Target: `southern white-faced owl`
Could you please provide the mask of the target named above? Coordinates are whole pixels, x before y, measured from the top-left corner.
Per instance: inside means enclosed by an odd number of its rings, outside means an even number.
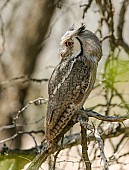
[[[85,29],[85,26],[82,26],[78,29],[72,29],[68,30],[61,39],[60,46],[60,51],[61,61],[54,70],[51,76],[48,86],[48,90],[49,98],[46,119],[46,131],[45,136],[48,142],[54,141],[58,136],[62,136],[65,128],[72,119],[76,111],[82,108],[91,91],[93,88],[95,82],[98,63],[102,55],[102,51],[101,44],[99,40],[94,33],[90,31]],[[75,38],[77,39],[80,45],[80,51],[76,54],[73,53],[74,43]]]

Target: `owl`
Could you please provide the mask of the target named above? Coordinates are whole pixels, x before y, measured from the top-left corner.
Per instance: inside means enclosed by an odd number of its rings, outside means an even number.
[[[102,55],[102,49],[101,44],[99,40],[95,34],[85,28],[84,25],[77,29],[71,28],[62,36],[60,43],[60,55],[61,59],[59,63],[54,70],[49,81],[48,86],[48,90],[49,98],[46,117],[46,125],[45,136],[47,140],[51,143],[59,137],[64,135],[64,130],[69,123],[74,117],[76,112],[83,107],[84,104],[89,95],[93,88],[95,82],[96,76],[97,67]],[[80,49],[76,54],[74,51],[74,42],[75,38],[79,43],[78,44]]]

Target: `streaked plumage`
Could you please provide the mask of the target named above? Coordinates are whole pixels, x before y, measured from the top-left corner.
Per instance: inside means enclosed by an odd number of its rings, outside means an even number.
[[[54,70],[51,76],[48,86],[49,99],[46,118],[46,135],[45,133],[46,138],[49,142],[53,141],[57,136],[62,135],[64,129],[68,123],[73,117],[75,111],[82,108],[85,101],[93,88],[95,81],[98,62],[101,58],[102,54],[101,45],[98,39],[95,34],[85,29],[85,25],[76,30],[71,29],[65,33],[65,34],[61,39],[60,45],[61,47],[60,51],[61,59],[60,63],[58,65]],[[80,44],[80,52],[77,54],[73,54],[74,38],[78,40]]]

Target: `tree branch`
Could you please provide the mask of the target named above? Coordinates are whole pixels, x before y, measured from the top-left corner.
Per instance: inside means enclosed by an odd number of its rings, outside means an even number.
[[[103,141],[98,131],[96,129],[94,132],[95,137],[99,147],[100,151],[100,155],[104,163],[104,170],[109,170],[108,166],[108,162],[104,152],[104,146]]]
[[[129,52],[129,46],[123,39],[123,32],[125,21],[125,15],[127,10],[128,4],[129,6],[129,1],[128,0],[124,0],[121,7],[120,11],[118,24],[117,29],[117,34],[118,38],[117,43],[124,48],[124,49],[128,54]]]
[[[88,117],[94,117],[100,120],[112,122],[122,122],[127,119],[129,115],[121,116],[123,117],[108,116],[104,116],[96,112],[92,111],[84,110],[80,110],[79,112],[78,110],[78,115],[79,113],[82,117],[83,119],[85,115],[86,120],[88,115]],[[32,162],[27,170],[31,170],[38,169],[41,165],[46,159],[48,156],[56,151],[57,151],[58,146],[52,145],[51,148],[46,149],[48,150],[44,150],[44,145],[43,148],[40,154],[39,153],[36,157]],[[88,155],[86,150],[84,149],[87,149],[87,144],[82,143],[83,158],[86,162],[85,161],[86,167],[88,167],[89,169],[90,170],[90,166]],[[105,162],[106,159],[102,153],[102,148],[100,144],[100,137],[98,141],[98,142],[100,149],[100,151],[104,160],[105,166],[105,170],[109,170],[107,168],[106,160]],[[87,142],[85,136],[86,136],[86,132],[83,128],[81,132],[82,134],[82,138],[86,140],[82,141],[83,142]],[[74,121],[76,122],[72,122],[73,124],[71,125],[73,125],[78,122]],[[65,145],[65,140],[63,144]],[[95,133],[96,137],[98,136]],[[69,127],[70,130],[70,126],[67,127],[67,128]],[[116,134],[118,132],[117,130]],[[107,136],[106,134],[105,138]],[[56,140],[59,141],[59,139]],[[65,148],[64,145],[63,148]],[[57,143],[59,142],[54,142]],[[65,129],[64,131],[66,131]],[[87,161],[88,159],[88,163]],[[79,139],[80,141],[80,138]],[[75,139],[74,140],[75,142]]]
[[[83,10],[83,16],[82,17],[84,20],[85,16],[85,15],[89,8],[90,8],[93,1],[94,0],[89,0],[88,3],[89,4],[84,4],[79,6],[82,7],[86,6],[85,7]]]
[[[85,128],[82,124],[81,126],[81,139],[82,153],[83,160],[85,164],[86,168],[86,170],[91,170],[91,165],[88,154],[87,138],[87,127]]]
[[[121,116],[108,116],[102,115],[94,111],[90,110],[85,110],[86,117],[88,114],[88,117],[93,117],[99,120],[111,122],[123,122],[125,120],[129,119],[129,114],[128,114]]]

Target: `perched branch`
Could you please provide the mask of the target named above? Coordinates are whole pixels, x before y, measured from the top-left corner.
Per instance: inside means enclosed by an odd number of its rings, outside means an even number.
[[[78,116],[77,120],[80,122],[81,130],[81,139],[82,153],[82,157],[85,164],[85,166],[87,170],[91,170],[91,165],[88,154],[87,138],[88,135],[87,134],[87,129],[89,118],[88,117],[84,117],[83,115],[83,111],[82,109],[82,114]]]
[[[86,170],[91,170],[91,165],[88,154],[87,138],[87,127],[84,127],[82,124],[81,126],[81,139],[82,153],[83,160],[85,164],[86,168]]]
[[[129,119],[129,114],[128,114],[121,116],[108,116],[102,115],[94,111],[90,110],[85,110],[85,114],[87,114],[86,117],[88,114],[89,117],[93,117],[99,120],[111,122],[123,122],[125,120]]]
[[[40,154],[36,156],[36,157],[32,162],[27,170],[31,170],[38,169],[41,165],[46,159],[48,156],[56,151],[58,147],[54,145],[54,147],[52,144],[51,148],[49,148],[46,150],[44,150],[44,145],[43,148]],[[80,112],[78,111],[82,117],[83,120],[84,116],[85,116],[86,120],[87,118],[87,114],[89,118],[90,117],[94,117],[100,120],[114,122],[118,121],[123,122],[123,120],[126,120],[128,116],[127,115],[124,117],[119,117],[107,116],[103,116],[97,113],[92,111],[88,111],[80,110]],[[86,129],[82,129],[81,131],[82,137],[82,141],[81,139],[82,143],[83,158],[85,161],[86,167],[90,170],[90,166],[91,166],[89,162],[90,162],[88,156],[87,151],[85,150],[87,147],[86,141],[87,143],[87,141],[85,137],[86,135],[87,137],[86,133]],[[100,151],[102,152],[102,147],[100,146],[103,144],[99,142],[101,142],[100,137],[99,139],[97,133],[94,134],[96,135],[99,145],[100,149],[101,149]],[[104,156],[103,155],[104,162],[106,162],[105,160],[106,160]],[[107,168],[107,164],[105,163],[105,168]],[[63,145],[64,147],[65,145],[65,139]],[[73,124],[77,123],[76,120]],[[118,132],[117,130],[116,134]],[[104,136],[107,137],[107,136],[108,135]],[[59,141],[59,139],[56,140]],[[107,170],[109,169],[104,169]],[[70,127],[69,128],[70,130]],[[75,139],[74,140],[75,142]]]
[[[123,116],[108,116],[102,115],[92,110],[86,110],[84,111],[83,109],[83,114],[87,117],[87,116],[89,117],[93,117],[100,120],[104,121],[115,122],[122,122],[127,119],[129,118],[129,114],[127,114]],[[17,126],[16,124],[16,120],[18,119],[22,112],[23,112],[32,104],[37,104],[35,105],[43,104],[47,103],[48,99],[45,99],[41,97],[42,98],[38,98],[36,99],[31,101],[20,110],[18,112],[15,118],[14,119],[14,123],[13,128]],[[10,138],[3,140],[0,142],[2,143],[15,138],[18,134],[16,134]],[[74,125],[74,121],[70,126],[72,127]],[[82,114],[82,113],[78,113],[81,114]]]
[[[116,129],[116,124],[113,123],[109,123],[108,126],[103,125],[102,123],[101,128],[101,136],[103,140],[111,138],[121,136],[119,135],[125,134],[127,136],[129,131],[129,127],[125,127],[119,126],[119,123]],[[81,138],[80,133],[76,133],[74,134],[68,135],[64,137],[63,143],[63,147],[62,149],[70,148],[74,146],[80,145],[81,143]],[[10,149],[8,151],[9,154],[14,153],[25,154],[30,153],[30,152],[34,154],[37,153],[36,148],[31,148],[29,149],[24,150],[12,149],[14,150]],[[94,135],[90,134],[90,137],[88,134],[88,141],[94,141],[95,139]],[[59,149],[61,144],[59,143],[57,147],[57,149]],[[42,145],[38,147],[41,148],[42,148],[42,146]],[[107,125],[107,123],[105,124]]]

